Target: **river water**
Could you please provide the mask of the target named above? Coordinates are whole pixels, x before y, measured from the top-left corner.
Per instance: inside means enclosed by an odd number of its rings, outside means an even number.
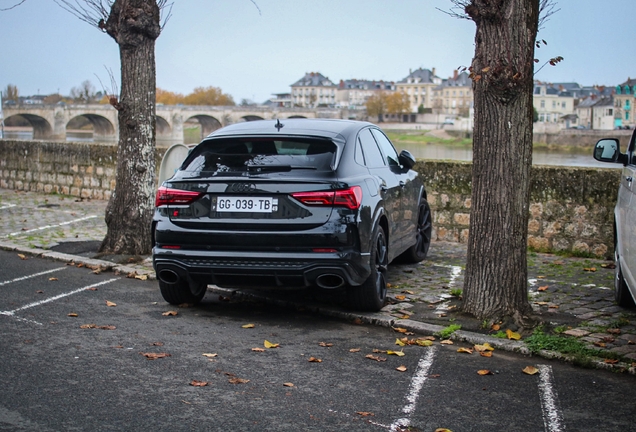
[[[593,159],[591,150],[578,150],[574,152],[569,152],[540,148],[533,151],[533,165],[551,165],[568,166],[614,168],[620,168],[618,164],[601,163]],[[405,143],[396,145],[398,152],[404,149],[408,150],[418,159],[441,160],[472,161],[472,151],[471,147],[451,146],[436,144]],[[92,132],[82,133],[68,132],[66,141],[83,142],[93,142]],[[32,139],[32,132],[19,132],[5,131],[5,138],[10,139],[28,140]],[[176,141],[158,140],[158,146],[167,147],[177,143]],[[109,141],[108,144],[115,144],[115,141]]]

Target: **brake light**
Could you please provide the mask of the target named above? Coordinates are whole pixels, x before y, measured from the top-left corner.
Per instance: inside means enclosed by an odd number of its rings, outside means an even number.
[[[199,192],[176,189],[169,188],[161,186],[157,191],[155,205],[157,207],[164,205],[185,205],[195,201],[205,194],[203,192]]]
[[[302,192],[292,193],[291,196],[304,204],[312,206],[343,206],[353,210],[357,209],[360,207],[362,199],[362,190],[360,186],[354,186],[344,190],[330,191]]]

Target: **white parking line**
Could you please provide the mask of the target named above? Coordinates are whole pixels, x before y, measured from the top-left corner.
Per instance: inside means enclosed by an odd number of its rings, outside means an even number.
[[[9,208],[16,207],[16,205],[14,204],[5,204],[7,205],[0,206],[0,210],[1,210]]]
[[[66,267],[62,267],[49,270],[30,275],[24,276],[17,278],[8,281],[0,282],[0,286],[1,286],[25,280],[43,275],[63,270],[68,267],[64,266]]]
[[[558,407],[558,400],[556,390],[553,384],[553,376],[551,366],[545,365],[538,365],[539,373],[539,382],[538,386],[540,391],[540,395],[544,425],[547,432],[560,432],[564,431],[562,415]]]
[[[113,278],[95,284],[91,284],[81,288],[65,293],[61,294],[36,302],[31,303],[13,310],[9,311],[0,311],[0,315],[3,315],[13,317],[19,320],[31,322],[37,324],[42,325],[41,323],[34,321],[29,320],[19,317],[15,316],[15,313],[38,306],[70,296],[81,292],[86,290],[90,288],[101,286],[115,281],[121,278]]]
[[[425,381],[427,380],[429,371],[433,363],[434,357],[436,353],[436,348],[431,347],[424,358],[420,359],[417,370],[412,378],[408,393],[406,399],[408,403],[404,407],[402,411],[405,417],[395,420],[390,426],[390,431],[397,431],[409,426],[411,415],[415,409],[419,395]]]
[[[53,225],[48,225],[28,230],[21,231],[10,233],[5,235],[5,237],[9,237],[43,230],[53,228],[69,225],[73,223],[79,222],[97,217],[97,215],[91,215],[69,221],[68,221]]]

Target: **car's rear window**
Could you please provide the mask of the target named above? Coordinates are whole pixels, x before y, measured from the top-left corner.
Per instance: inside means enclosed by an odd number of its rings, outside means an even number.
[[[285,138],[233,138],[231,139],[218,139],[205,141],[195,147],[184,162],[181,169],[188,172],[201,173],[207,172],[216,175],[233,175],[240,173],[286,172],[301,169],[308,169],[322,171],[331,170],[337,147],[334,143],[328,140]]]

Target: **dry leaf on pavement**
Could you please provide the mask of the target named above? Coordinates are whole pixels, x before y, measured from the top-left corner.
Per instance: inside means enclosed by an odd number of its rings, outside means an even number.
[[[493,373],[491,371],[487,370],[483,369],[485,370],[478,370],[477,372],[478,374],[483,376],[486,375],[493,375]]]
[[[492,352],[488,351],[484,351],[486,352],[479,352],[480,356],[485,357],[492,357]]]
[[[358,348],[353,348],[349,350],[349,352],[354,353],[356,353],[360,351],[362,349]]]
[[[405,346],[406,344],[403,340],[397,339],[396,338],[395,344],[399,346]]]
[[[283,383],[283,386],[288,387],[294,387],[294,384],[290,382],[285,382],[287,383]]]
[[[457,350],[458,353],[463,353],[472,354],[473,352],[473,350],[469,348],[464,348],[462,347]]]
[[[494,350],[494,348],[487,342],[482,345],[476,344],[475,346],[474,344],[474,349],[479,352],[495,351]]]
[[[440,344],[451,345],[453,345],[453,341],[449,339],[444,340],[440,341]]]
[[[244,384],[249,382],[251,380],[247,379],[244,379],[236,377],[233,377],[228,380],[230,384]]]
[[[318,345],[322,347],[332,347],[333,345],[333,343],[320,342]]]
[[[115,303],[110,301],[106,301],[107,308],[108,307],[115,307],[118,305]]]
[[[321,363],[322,361],[321,359],[313,357],[311,357],[307,360],[310,362]]]
[[[176,311],[167,311],[162,313],[163,316],[174,316],[178,315],[178,312]]]
[[[68,313],[67,316],[72,317],[78,317],[78,314],[73,312],[72,313]]]
[[[539,372],[539,371],[536,367],[532,366],[528,366],[522,370],[522,372],[529,375],[533,375]]]
[[[214,353],[203,353],[202,355],[208,358],[214,358],[218,356],[218,354]]]
[[[28,258],[23,254],[18,254],[18,256],[21,260],[25,260]]]
[[[59,278],[51,277],[47,280],[52,281],[57,281],[58,279]]]
[[[281,345],[278,343],[274,343],[270,342],[267,340],[265,340],[264,343],[265,348],[269,348],[268,349],[273,348],[277,348]]]
[[[383,362],[387,360],[386,358],[372,355],[373,354],[369,354],[365,356],[366,358],[380,362]]]
[[[402,372],[403,372],[407,371],[407,367],[403,365],[402,365],[398,367],[397,366],[396,370]]]
[[[192,380],[190,384],[191,386],[200,387],[207,386],[208,384],[208,382],[202,381]]]
[[[402,351],[392,351],[390,350],[386,352],[388,356],[389,355],[396,355],[400,357],[405,356],[405,353]]]
[[[520,334],[509,329],[507,329],[506,332],[508,339],[515,340],[519,340],[521,339],[521,335]]]
[[[374,416],[374,413],[370,412],[368,412],[360,411],[355,413],[363,417],[372,416]]]
[[[265,350],[264,348],[256,347],[257,348],[252,348],[251,351],[258,352],[264,352]]]
[[[145,357],[149,360],[151,360],[168,357],[171,356],[169,353],[157,353],[143,352],[138,353],[142,355]]]
[[[254,328],[255,326],[256,325],[249,323],[251,324],[246,324],[241,326],[242,328],[247,329]]]
[[[543,286],[538,287],[537,291],[545,291],[547,290],[549,286],[547,285]]]

